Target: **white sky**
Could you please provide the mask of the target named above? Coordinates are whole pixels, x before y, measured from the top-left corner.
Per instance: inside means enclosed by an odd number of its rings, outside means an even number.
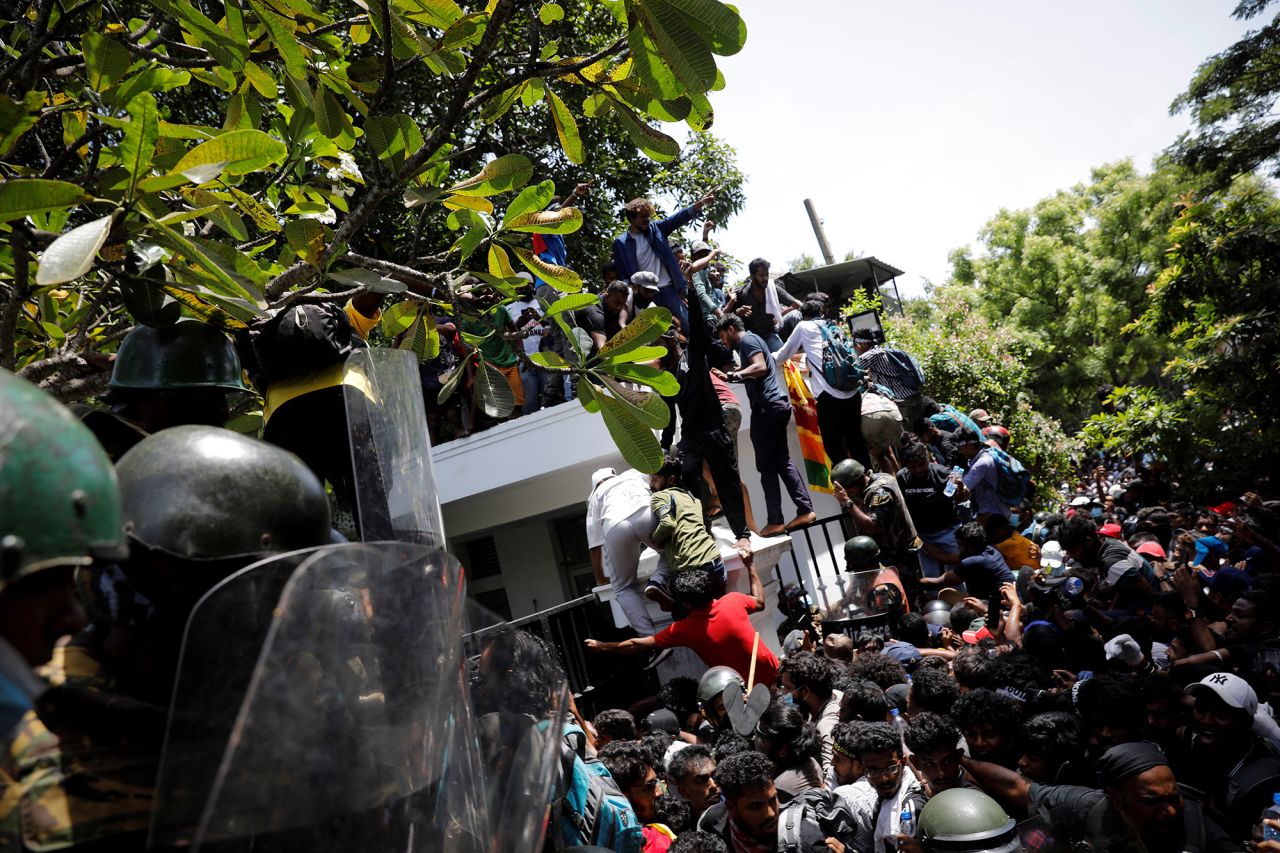
[[[737,148],[740,166],[749,176],[746,208],[716,238],[739,259],[766,256],[777,270],[805,251],[822,261],[802,203],[812,197],[838,262],[849,249],[875,256],[907,272],[898,281],[904,295],[919,295],[925,278],[941,283],[949,273],[947,255],[955,247],[975,243],[980,227],[1001,208],[1025,207],[1054,191],[1087,179],[1090,167],[1131,156],[1142,169],[1188,125],[1185,116],[1169,117],[1168,107],[1202,60],[1236,40],[1250,26],[1229,16],[1237,0],[1077,0],[1072,3],[1019,0],[738,0],[750,34],[743,52],[721,61],[728,87],[711,95],[717,118],[712,130]]]

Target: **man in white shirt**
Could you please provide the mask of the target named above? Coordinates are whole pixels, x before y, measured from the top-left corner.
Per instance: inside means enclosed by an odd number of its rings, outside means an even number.
[[[822,330],[824,306],[819,300],[808,300],[801,307],[801,319],[781,348],[772,355],[780,365],[798,352],[804,353],[808,371],[808,383],[816,399],[818,423],[824,447],[833,464],[848,458],[856,459],[866,467],[870,467],[871,461],[862,432],[862,390],[844,391],[828,385],[822,372],[824,335]]]
[[[592,489],[587,508],[586,533],[590,557],[598,585],[608,582],[631,627],[641,636],[652,636],[658,632],[648,611],[643,586],[637,578],[638,561],[645,544],[659,550],[650,539],[657,522],[650,508],[651,495],[647,476],[632,468],[618,474],[611,468],[602,468],[593,473],[591,479]]]
[[[534,295],[532,275],[526,272],[516,274],[527,281],[527,285],[520,291],[518,299],[505,307],[515,327],[523,336],[523,348],[526,355],[531,355],[539,351],[544,331],[541,321],[541,305]],[[524,392],[523,416],[540,410],[542,393],[548,378],[548,373],[537,366],[520,361],[519,370]]]

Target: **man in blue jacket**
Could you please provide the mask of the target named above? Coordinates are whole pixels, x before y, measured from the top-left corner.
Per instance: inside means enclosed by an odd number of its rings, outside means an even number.
[[[638,198],[630,202],[622,209],[630,227],[614,239],[613,253],[620,278],[627,279],[638,271],[646,270],[658,276],[659,291],[655,299],[656,303],[670,310],[673,316],[678,317],[685,334],[689,333],[687,308],[679,296],[685,280],[675,255],[667,241],[668,235],[700,214],[704,206],[713,202],[715,197],[712,192],[688,207],[658,222],[650,221],[656,209],[648,199]]]

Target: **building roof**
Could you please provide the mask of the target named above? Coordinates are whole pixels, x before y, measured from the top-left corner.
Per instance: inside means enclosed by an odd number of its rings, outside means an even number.
[[[837,305],[844,301],[857,289],[876,289],[877,284],[883,285],[898,275],[904,275],[903,271],[872,256],[785,274],[777,279],[791,295],[801,299],[806,293],[821,291],[830,295],[833,304]]]

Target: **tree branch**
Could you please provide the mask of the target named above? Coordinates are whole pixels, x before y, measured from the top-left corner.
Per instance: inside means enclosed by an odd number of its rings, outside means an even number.
[[[8,297],[0,313],[0,366],[12,370],[16,362],[15,344],[16,340],[16,326],[20,307],[29,296],[30,288],[30,258],[28,252],[26,235],[19,229],[14,229],[11,238],[13,250],[13,282]]]
[[[624,37],[601,51],[574,63],[562,65],[558,63],[540,63],[526,67],[523,71],[506,78],[468,100],[464,108],[469,111],[496,97],[511,88],[527,80],[544,75],[553,69],[559,76],[578,72],[609,56],[622,51],[628,45]]]

